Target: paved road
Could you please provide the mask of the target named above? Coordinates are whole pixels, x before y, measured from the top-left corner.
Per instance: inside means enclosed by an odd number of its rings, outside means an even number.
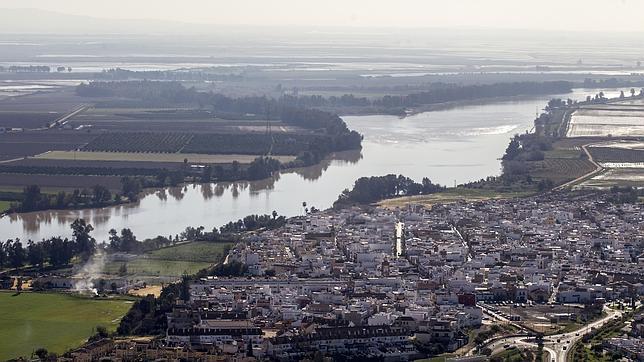
[[[556,351],[556,356],[553,360],[557,362],[564,362],[568,360],[568,355],[572,346],[586,334],[592,331],[592,328],[599,328],[608,322],[613,318],[622,316],[623,312],[604,307],[604,311],[608,314],[606,316],[596,321],[586,325],[577,331],[550,336],[546,337],[549,342],[543,344]]]
[[[49,125],[49,128],[61,127],[65,125],[71,118],[86,110],[90,105],[86,104],[84,104],[77,108],[71,112],[65,115]]]
[[[604,307],[604,311],[608,314],[604,317],[587,325],[573,332],[557,334],[544,337],[544,350],[550,354],[550,361],[555,362],[566,362],[568,359],[568,355],[571,347],[586,334],[590,332],[593,328],[599,328],[615,317],[621,317],[623,312]],[[529,337],[525,335],[509,337],[499,337],[490,339],[485,341],[481,349],[488,348],[492,349],[492,354],[497,354],[510,347],[537,348],[537,344],[533,341],[533,337]],[[506,319],[500,316],[496,317],[494,312],[484,310],[485,313],[501,320]],[[467,355],[474,355],[474,348],[467,353]],[[526,332],[519,332],[522,334]]]

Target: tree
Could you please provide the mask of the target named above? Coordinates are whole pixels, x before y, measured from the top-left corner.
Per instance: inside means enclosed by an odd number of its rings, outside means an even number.
[[[47,359],[48,355],[49,355],[48,350],[42,347],[36,349],[35,354],[40,360],[44,360]]]
[[[103,292],[105,291],[105,288],[107,284],[107,281],[105,279],[101,278],[98,281],[98,285],[97,287],[98,291],[102,293]]]
[[[76,252],[80,255],[82,260],[88,260],[91,255],[95,252],[96,246],[96,242],[94,238],[90,234],[93,229],[93,225],[86,223],[84,219],[77,219],[70,225],[73,231],[73,235],[76,245]]]
[[[34,243],[31,239],[28,243],[27,254],[27,258],[30,264],[42,268],[46,258],[45,251],[43,245],[39,243]]]
[[[104,186],[100,185],[95,185],[92,189],[92,200],[94,203],[101,204],[109,201],[112,197],[111,193],[110,193],[109,189]]]
[[[302,202],[303,209],[305,210],[305,214],[306,214],[306,210],[307,204],[306,202]]]
[[[54,237],[50,239],[43,242],[46,250],[46,254],[49,256],[49,260],[51,264],[57,267],[69,264],[74,254],[74,246],[72,242],[67,239],[63,239],[59,237]]]
[[[138,195],[142,189],[141,181],[137,178],[131,177],[123,177],[121,180],[122,190],[122,194],[126,197],[131,201],[135,201],[138,199]]]
[[[27,258],[26,253],[19,239],[14,240],[8,240],[5,245],[9,266],[13,268],[18,268],[23,266]]]
[[[31,185],[23,188],[23,197],[21,205],[21,209],[24,211],[30,211],[37,210],[44,207],[48,207],[48,201],[45,196],[41,192],[39,186],[35,185]]]
[[[180,283],[180,299],[184,301],[189,301],[190,299],[190,285],[191,279],[189,278],[191,277],[186,274],[184,274]]]
[[[623,98],[621,99],[625,98],[625,95],[623,89],[621,92],[620,90],[620,94],[619,98]]]
[[[273,210],[272,212],[272,216],[274,220],[278,215],[277,211]]]
[[[118,288],[116,282],[112,282],[110,286],[112,293],[116,293]]]
[[[127,273],[127,267],[126,263],[123,263],[119,268],[118,275],[121,276],[125,276]]]
[[[634,97],[636,92],[634,88],[631,88],[630,93],[632,98],[633,97]]]

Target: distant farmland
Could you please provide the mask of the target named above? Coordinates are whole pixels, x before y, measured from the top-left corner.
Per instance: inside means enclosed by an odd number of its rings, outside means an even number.
[[[567,137],[644,137],[644,106],[640,105],[631,105],[619,103],[609,103],[611,104],[587,106],[580,109],[574,112],[571,118],[567,133]]]
[[[37,156],[36,159],[59,160],[98,161],[122,161],[145,162],[180,163],[187,159],[189,163],[218,164],[232,163],[234,161],[241,163],[251,163],[258,155],[252,155],[222,154],[217,155],[182,153],[154,153],[116,152],[61,151],[52,151]],[[284,162],[288,162],[294,160],[295,156],[270,156]]]

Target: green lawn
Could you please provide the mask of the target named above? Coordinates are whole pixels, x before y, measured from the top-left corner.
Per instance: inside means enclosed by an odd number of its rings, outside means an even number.
[[[93,329],[98,325],[102,325],[113,331],[118,325],[120,319],[131,307],[132,301],[122,299],[102,300],[96,300],[60,294],[48,293],[22,293],[18,295],[8,292],[0,292],[0,361],[21,356],[29,356],[36,348],[43,347],[52,352],[60,353],[80,345],[93,333]]]

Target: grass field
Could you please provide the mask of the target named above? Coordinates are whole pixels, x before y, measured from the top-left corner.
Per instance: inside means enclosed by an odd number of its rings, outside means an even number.
[[[197,242],[194,242],[156,250],[146,254],[151,258],[167,260],[188,261],[200,261],[212,263],[216,263],[223,257],[223,253],[226,246],[231,246],[227,243]]]
[[[0,200],[0,213],[1,213],[9,209],[11,203],[10,201],[6,201]]]
[[[449,189],[444,192],[428,195],[409,196],[384,200],[378,203],[379,206],[394,208],[397,207],[403,207],[409,204],[417,204],[425,206],[430,206],[437,203],[449,203],[462,200],[467,201],[476,201],[494,199],[506,199],[520,197],[525,197],[533,194],[529,192],[499,192],[491,190],[457,188],[455,189]]]
[[[11,293],[5,292],[0,292],[0,361],[21,356],[28,356],[36,349],[40,347],[47,348],[50,352],[62,353],[81,344],[93,333],[93,329],[98,325],[102,325],[111,330],[115,330],[121,317],[128,311],[131,306],[132,301],[120,299],[110,300],[95,300],[60,294],[30,293],[25,293],[15,296]]]
[[[136,259],[126,263],[127,270],[127,274],[136,277],[179,277],[186,273],[193,274],[205,268],[222,260],[224,249],[228,244],[224,243],[192,242],[153,251],[145,254]],[[105,272],[109,274],[117,274],[123,262],[111,262],[106,265]]]
[[[126,263],[127,271],[127,276],[138,277],[181,277],[184,273],[193,274],[204,268],[208,267],[211,263],[201,262],[166,260],[150,259],[141,257]],[[123,262],[110,262],[105,267],[105,273],[110,274],[118,274],[119,269]]]
[[[91,152],[85,151],[81,152],[69,151],[52,151],[35,156],[39,159],[60,160],[102,161],[121,161],[170,162],[183,163],[185,158],[192,163],[200,163],[219,164],[231,163],[235,161],[242,163],[251,163],[258,155],[215,155],[182,153],[140,153],[118,152]],[[288,162],[294,160],[295,156],[271,156],[282,162]]]

